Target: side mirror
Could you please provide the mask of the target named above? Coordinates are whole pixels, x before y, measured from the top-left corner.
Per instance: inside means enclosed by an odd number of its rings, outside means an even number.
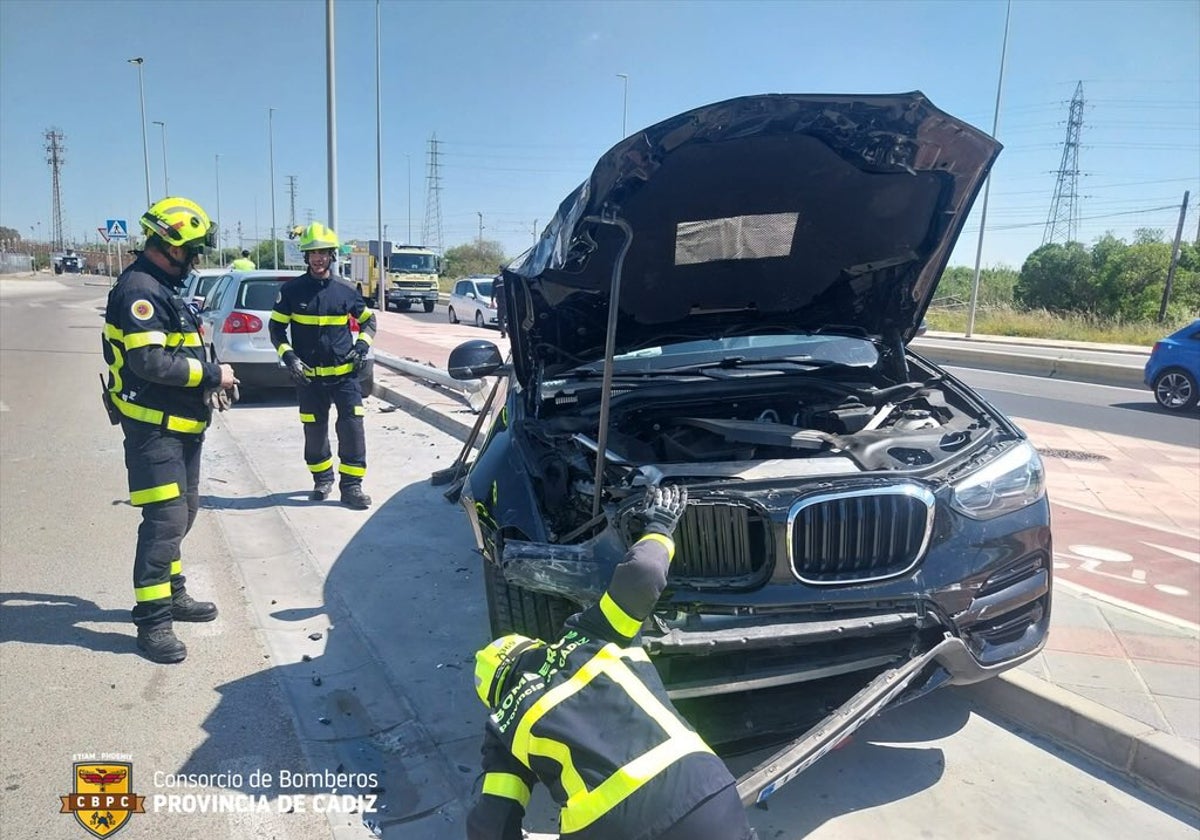
[[[928,326],[927,321],[923,319],[919,325],[914,336],[918,337],[923,336],[928,332]]]
[[[448,362],[448,372],[453,379],[464,380],[480,378],[504,372],[503,359],[496,345],[486,340],[477,339],[462,343],[451,351]]]

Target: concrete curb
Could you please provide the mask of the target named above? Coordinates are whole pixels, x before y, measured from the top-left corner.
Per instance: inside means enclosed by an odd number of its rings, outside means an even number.
[[[1045,355],[1029,355],[1006,352],[1001,349],[973,346],[925,346],[915,341],[912,348],[922,356],[940,365],[952,365],[1057,379],[1063,379],[1125,388],[1144,389],[1144,366],[1126,365],[1068,358],[1055,348],[1043,348]]]
[[[1012,670],[985,682],[957,688],[971,701],[1023,727],[1104,764],[1137,783],[1145,785],[1191,809],[1200,811],[1200,753],[1186,742],[1020,670]],[[414,393],[405,393],[396,373],[376,378],[374,394],[463,442],[471,432],[471,425],[448,416],[433,406],[423,404]],[[421,386],[407,385],[407,391]]]
[[[1103,763],[1130,779],[1149,787],[1191,809],[1200,811],[1200,751],[1183,740],[1025,672],[1014,669],[986,682],[958,688],[970,700],[1002,717]]]

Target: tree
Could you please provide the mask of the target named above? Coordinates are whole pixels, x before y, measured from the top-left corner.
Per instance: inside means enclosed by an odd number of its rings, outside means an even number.
[[[443,275],[451,279],[455,279],[472,274],[482,274],[495,275],[502,264],[507,261],[500,243],[488,239],[477,242],[456,246],[447,250],[443,258],[444,267]]]
[[[1095,276],[1091,255],[1080,242],[1052,243],[1042,246],[1029,255],[1022,267],[1014,291],[1014,301],[1022,306],[1033,309],[1042,308],[1057,312],[1080,311],[1093,311],[1096,303]]]
[[[1018,278],[1018,271],[1006,266],[981,269],[978,302],[982,306],[1009,305],[1013,300],[1013,290]],[[934,300],[941,302],[949,299],[956,303],[966,304],[970,300],[974,274],[973,268],[962,266],[956,266],[945,269],[940,279]]]
[[[4,226],[0,226],[0,241],[13,242],[21,240],[21,236],[17,230]]]
[[[275,245],[270,239],[259,243],[252,251],[251,259],[259,269],[275,269],[281,267],[284,257],[284,246],[282,241],[278,241],[278,251],[280,266],[275,265]]]

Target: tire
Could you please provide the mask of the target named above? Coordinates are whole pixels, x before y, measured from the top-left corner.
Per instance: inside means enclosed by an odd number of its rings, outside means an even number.
[[[423,307],[425,313],[431,313],[434,311],[436,302],[434,301],[423,301]]]
[[[486,324],[482,311],[476,310],[474,321],[475,326],[478,328],[484,328]]]
[[[390,311],[394,308],[393,304],[385,299],[384,303],[384,307],[385,311]]]
[[[1184,411],[1195,407],[1200,395],[1195,378],[1182,368],[1169,368],[1158,374],[1153,383],[1155,400],[1161,407],[1170,411]]]
[[[459,323],[454,309],[451,305],[448,309],[448,319],[449,323],[453,324],[457,324]]]
[[[356,291],[359,298],[364,302],[369,303],[367,299],[363,294],[363,289],[361,283],[356,285]]]
[[[402,312],[406,312],[410,311],[411,307],[411,302],[405,301],[397,304],[398,311]]]
[[[563,624],[568,617],[578,610],[571,602],[562,598],[528,590],[506,582],[496,566],[486,556],[482,558],[483,575],[490,627],[493,638],[513,633],[539,638],[549,642],[555,641],[560,637]]]

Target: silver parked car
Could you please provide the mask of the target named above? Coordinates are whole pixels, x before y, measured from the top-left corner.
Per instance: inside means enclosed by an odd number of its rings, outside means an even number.
[[[205,304],[200,313],[204,342],[213,361],[231,364],[243,388],[292,387],[292,383],[270,339],[268,325],[273,307],[283,283],[304,273],[299,271],[256,270],[231,272],[219,278],[205,299]],[[360,375],[363,396],[369,395],[373,388],[374,353],[371,349]],[[357,332],[357,323],[352,321],[351,329]]]
[[[492,298],[493,277],[488,275],[473,275],[456,281],[450,295],[448,309],[448,318],[450,323],[458,323],[462,321],[472,322],[476,327],[498,326],[497,311]]]
[[[184,300],[192,303],[199,307],[203,307],[205,298],[220,278],[231,272],[226,268],[205,269],[193,270],[186,279],[181,294]]]

